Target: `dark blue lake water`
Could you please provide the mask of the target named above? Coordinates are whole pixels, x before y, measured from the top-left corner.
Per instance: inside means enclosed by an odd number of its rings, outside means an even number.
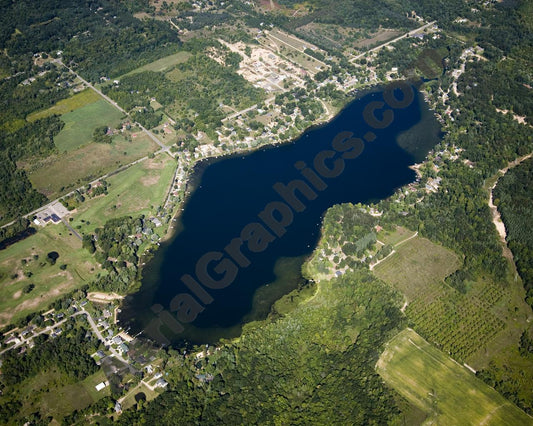
[[[364,118],[364,109],[384,100],[382,90],[367,94],[348,105],[334,120],[319,128],[311,129],[291,143],[254,152],[244,156],[202,162],[198,165],[192,193],[181,216],[181,231],[161,247],[145,270],[142,289],[125,302],[121,316],[121,322],[129,322],[133,330],[139,331],[155,320],[150,307],[155,304],[180,321],[171,340],[186,339],[195,343],[213,342],[221,337],[232,337],[239,334],[242,323],[265,317],[273,300],[296,287],[301,263],[312,251],[318,240],[322,216],[330,206],[345,202],[370,202],[387,198],[399,187],[415,180],[416,176],[409,166],[422,159],[440,138],[440,127],[414,88],[414,100],[402,108],[391,108],[387,104],[375,110],[376,121],[391,120],[385,110],[393,111],[392,122],[382,128]],[[375,137],[374,141],[361,143],[337,141],[335,150],[332,143],[341,132],[353,132],[352,138],[371,139],[371,131]],[[283,193],[283,188],[296,181],[300,191]],[[210,261],[197,269],[198,261],[202,258]],[[189,286],[184,284],[183,274],[190,274]],[[241,247],[238,241],[231,241],[240,237],[244,240]],[[300,171],[305,164],[307,172]],[[403,97],[396,91],[398,99]]]

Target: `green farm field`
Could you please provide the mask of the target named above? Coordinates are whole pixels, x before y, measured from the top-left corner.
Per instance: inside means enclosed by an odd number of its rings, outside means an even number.
[[[100,269],[92,256],[81,247],[81,241],[74,236],[70,235],[66,227],[62,223],[55,225],[51,224],[44,228],[39,228],[37,233],[5,249],[0,252],[0,325],[4,325],[32,312],[38,311],[45,308],[56,299],[75,288],[91,281]],[[46,260],[47,254],[52,251],[56,251],[59,255],[55,265],[50,265]],[[34,289],[28,294],[24,293],[23,288],[29,284],[34,284]],[[67,265],[66,270],[61,270],[60,265]]]
[[[161,72],[169,70],[172,67],[176,65],[187,61],[191,55],[189,52],[182,51],[171,55],[167,56],[148,64],[138,68],[118,78],[120,81],[120,78],[125,76],[134,74],[146,71]]]
[[[533,424],[533,419],[479,379],[473,374],[431,345],[411,329],[406,329],[394,337],[387,345],[376,366],[377,372],[382,376],[386,383],[397,391],[409,401],[427,413],[426,423],[440,425],[529,425]]]
[[[100,126],[107,126],[113,128],[118,126],[123,116],[121,112],[104,100],[100,99],[69,112],[62,115],[61,118],[65,123],[64,127],[61,131],[54,139],[55,144],[60,151],[71,151],[83,146],[92,142],[94,129]]]
[[[101,98],[97,93],[90,89],[87,89],[70,97],[59,101],[51,107],[44,110],[34,112],[27,116],[27,121],[32,122],[55,114],[62,115],[70,112],[101,100]]]
[[[73,215],[74,219],[71,224],[75,229],[80,225],[82,233],[92,232],[96,226],[101,226],[110,219],[127,215],[149,215],[158,206],[163,203],[168,191],[176,166],[175,160],[166,155],[158,155],[153,159],[149,159],[135,165],[105,180],[109,183],[108,194],[87,200],[79,206]]]
[[[36,189],[52,199],[108,173],[156,151],[158,147],[148,136],[141,132],[132,132],[130,142],[120,135],[114,136],[112,144],[92,143],[75,150],[51,156],[37,164],[28,165],[25,169],[32,184]]]

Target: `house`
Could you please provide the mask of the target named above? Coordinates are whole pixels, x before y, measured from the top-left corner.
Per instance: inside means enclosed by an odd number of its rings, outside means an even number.
[[[104,352],[102,350],[98,350],[96,353],[96,355],[100,358],[104,358],[106,356]]]
[[[117,345],[119,345],[123,343],[122,338],[118,335],[113,338],[113,343]]]
[[[147,374],[152,374],[153,372],[153,367],[150,363],[150,365],[148,365],[145,367]]]
[[[157,218],[154,218],[151,220],[153,224],[157,227],[163,226],[162,225],[161,221]]]
[[[157,379],[161,378],[163,374],[161,372],[157,372],[154,376],[155,379]]]
[[[167,383],[164,379],[160,379],[155,383],[155,387],[164,388],[168,385],[168,381]]]
[[[114,408],[114,409],[116,413],[120,413],[122,412],[122,408],[120,403],[117,400]]]
[[[118,349],[122,354],[126,354],[129,350],[129,348],[125,343],[121,343],[118,347]]]
[[[106,383],[104,382],[102,382],[98,384],[95,387],[95,388],[98,392],[105,388],[106,387]]]
[[[195,376],[200,382],[205,383],[212,381],[214,378],[214,376],[210,374],[196,374]]]

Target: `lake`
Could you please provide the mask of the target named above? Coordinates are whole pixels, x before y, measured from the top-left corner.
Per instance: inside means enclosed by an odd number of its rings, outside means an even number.
[[[397,188],[415,180],[416,176],[409,166],[422,160],[430,149],[441,139],[440,126],[416,89],[405,84],[399,89],[385,91],[381,89],[363,95],[352,102],[331,121],[323,126],[311,129],[291,143],[263,149],[244,155],[203,161],[197,164],[191,185],[193,189],[180,218],[179,230],[173,238],[162,245],[145,269],[142,288],[139,292],[127,298],[122,308],[120,321],[130,326],[133,333],[143,330],[155,340],[160,331],[173,342],[212,343],[219,339],[238,336],[244,323],[265,318],[275,300],[297,287],[302,263],[311,253],[319,237],[321,220],[326,210],[333,205],[346,202],[374,202],[391,196]]]

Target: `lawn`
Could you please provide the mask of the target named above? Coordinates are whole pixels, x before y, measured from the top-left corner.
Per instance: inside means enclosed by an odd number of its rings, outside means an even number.
[[[34,112],[28,115],[27,120],[31,122],[56,114],[61,115],[66,114],[75,110],[98,101],[102,99],[97,93],[90,89],[87,89],[70,97],[59,101],[54,105],[44,110]]]
[[[147,401],[151,401],[162,393],[155,390],[150,390],[147,386],[141,383],[129,392],[122,402],[122,409],[125,410],[133,406],[138,403],[134,397],[142,392],[145,396]]]
[[[85,105],[70,112],[64,114],[60,117],[65,123],[64,127],[58,135],[54,139],[55,144],[60,151],[71,151],[92,142],[94,129],[100,126],[107,126],[113,128],[118,126],[123,115],[120,111],[104,100],[101,99]]]
[[[154,213],[155,208],[163,203],[176,168],[176,162],[166,154],[161,154],[152,159],[145,160],[107,179],[109,184],[108,195],[103,195],[86,201],[79,206],[73,216],[72,226],[76,228],[80,225],[82,233],[91,232],[96,226],[101,226],[109,219],[133,214],[137,215]]]
[[[32,184],[36,189],[51,199],[55,198],[96,179],[103,175],[156,151],[158,147],[148,136],[141,132],[132,132],[130,141],[120,135],[114,136],[112,144],[92,143],[72,151],[48,157],[37,164],[28,165],[25,169]]]
[[[181,51],[176,53],[160,59],[148,64],[138,68],[118,78],[118,80],[125,76],[134,74],[146,71],[161,72],[165,71],[178,64],[183,63],[187,61],[191,55],[189,52]]]
[[[0,252],[0,325],[4,325],[25,315],[45,308],[56,299],[67,292],[90,281],[100,268],[86,250],[81,249],[81,241],[71,235],[63,224],[54,225],[50,224],[45,228],[40,228],[37,233],[5,249]],[[46,261],[47,253],[55,251],[60,255],[55,265],[51,265]],[[34,288],[28,295],[23,292],[24,287],[29,284],[34,284]],[[68,265],[65,270],[59,269],[62,264]]]
[[[409,401],[427,413],[430,423],[440,425],[482,425],[532,425],[533,419],[480,380],[473,374],[431,345],[410,328],[401,332],[390,341],[375,367],[387,384],[396,390]]]

